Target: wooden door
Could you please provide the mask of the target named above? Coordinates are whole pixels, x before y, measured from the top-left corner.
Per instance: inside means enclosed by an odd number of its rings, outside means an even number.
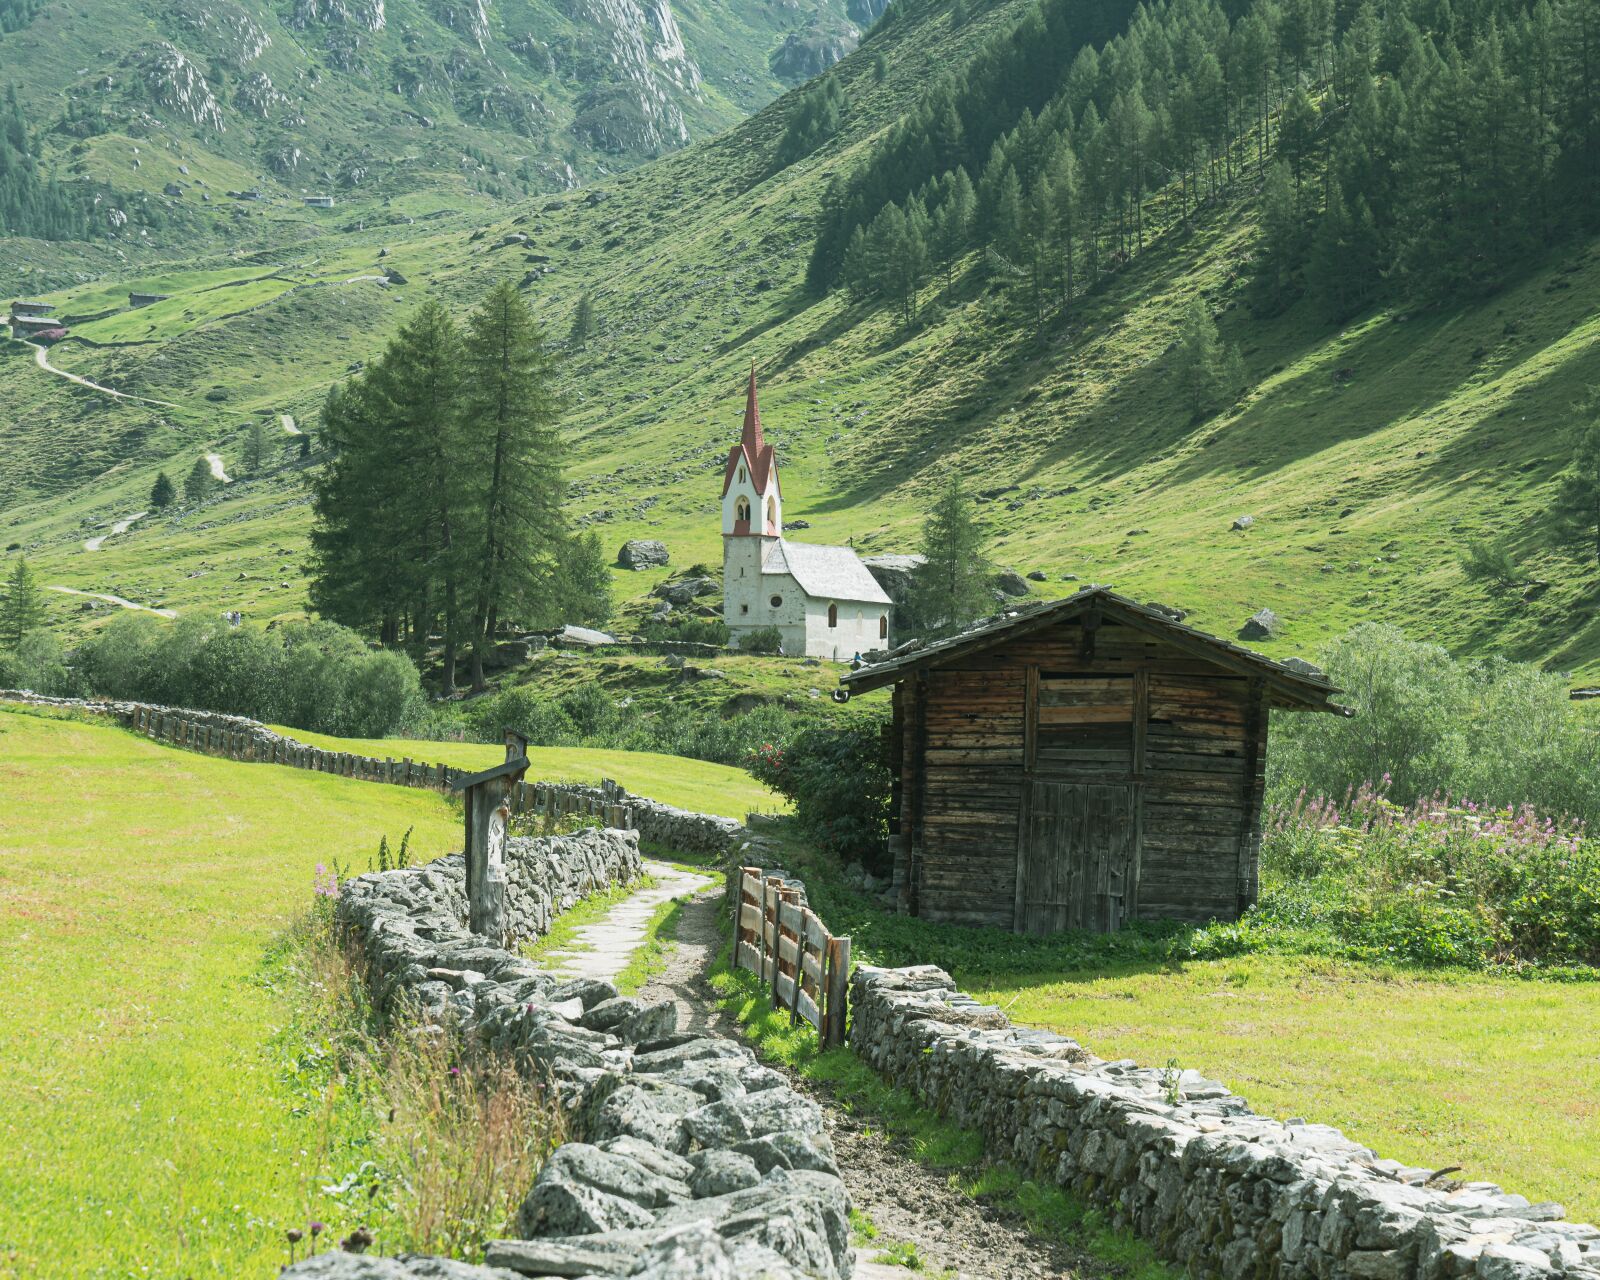
[[[1130,892],[1136,842],[1135,799],[1132,785],[1067,782],[1034,777],[1025,786],[1019,855],[1018,932],[1043,935],[1069,928],[1112,932],[1121,926]]]

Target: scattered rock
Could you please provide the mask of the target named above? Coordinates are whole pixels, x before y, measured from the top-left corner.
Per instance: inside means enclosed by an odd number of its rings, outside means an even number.
[[[657,540],[645,540],[635,539],[624,543],[618,553],[617,562],[621,567],[637,570],[663,566],[669,562],[669,553],[665,544]]]
[[[1250,515],[1242,515],[1235,519],[1230,526],[1232,530],[1247,530],[1251,528],[1255,522],[1254,517]]]
[[[993,575],[991,582],[996,591],[1007,597],[1021,597],[1029,594],[1029,588],[1026,580],[1019,574],[1014,571],[1006,570]]]
[[[1250,616],[1237,633],[1241,639],[1252,640],[1268,639],[1277,633],[1280,628],[1280,622],[1277,615],[1271,609],[1263,608]]]

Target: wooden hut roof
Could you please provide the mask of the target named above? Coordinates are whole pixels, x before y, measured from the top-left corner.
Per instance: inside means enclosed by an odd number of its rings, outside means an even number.
[[[1093,609],[1105,618],[1162,639],[1220,667],[1265,680],[1273,705],[1350,715],[1354,712],[1330,700],[1341,691],[1309,664],[1288,665],[1176,621],[1168,615],[1099,586],[1090,586],[1059,600],[1020,605],[953,636],[862,667],[841,677],[841,684],[853,693],[864,693],[899,681],[913,671],[932,667],[995,647],[1022,636],[1075,618]]]

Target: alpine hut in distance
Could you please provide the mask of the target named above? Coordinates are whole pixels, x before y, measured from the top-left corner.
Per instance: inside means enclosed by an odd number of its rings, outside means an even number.
[[[1114,931],[1127,921],[1166,918],[1194,922],[1235,919],[1256,898],[1269,707],[1348,713],[1330,700],[1338,691],[1309,664],[1275,662],[1106,590],[1095,586],[1060,600],[1023,608],[950,638],[858,669],[841,680],[853,694],[893,685],[890,761],[895,775],[891,837],[902,910],[925,919],[996,926],[1034,935],[1072,928]]]

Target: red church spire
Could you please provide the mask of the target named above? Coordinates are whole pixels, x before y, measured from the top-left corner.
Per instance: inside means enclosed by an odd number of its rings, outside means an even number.
[[[751,462],[758,465],[765,447],[757,399],[757,385],[754,361],[751,362],[747,394],[747,404],[744,418],[741,442]]]
[[[741,458],[745,462],[757,493],[766,494],[770,480],[777,484],[775,450],[765,441],[759,414],[755,368],[752,360],[747,389],[747,402],[740,442],[730,452],[725,472],[723,491],[725,495]]]

